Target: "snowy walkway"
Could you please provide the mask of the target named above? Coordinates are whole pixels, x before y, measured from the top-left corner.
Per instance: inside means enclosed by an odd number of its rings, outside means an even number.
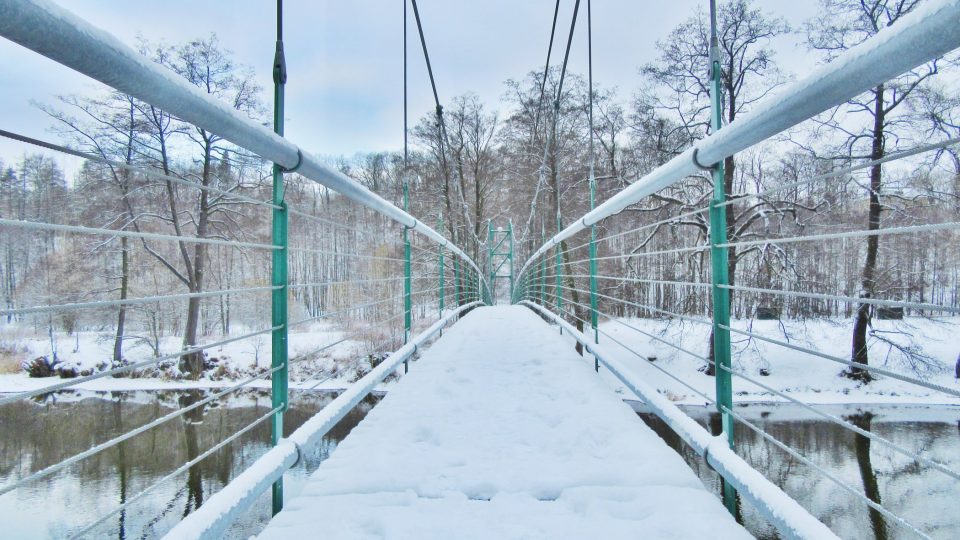
[[[299,497],[292,499],[259,537],[263,539],[328,538],[750,538],[675,452],[668,448],[594,372],[590,360],[579,357],[558,333],[525,307],[507,306],[478,308],[446,331],[313,475]]]

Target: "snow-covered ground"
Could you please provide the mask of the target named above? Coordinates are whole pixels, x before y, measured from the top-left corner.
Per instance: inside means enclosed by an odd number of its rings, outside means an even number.
[[[288,502],[258,538],[264,539],[314,537],[321,523],[323,535],[336,538],[750,538],[677,455],[598,379],[587,364],[529,309],[518,306],[496,306],[477,309],[449,329],[323,463],[304,488],[300,496]]]
[[[774,389],[806,403],[960,404],[960,398],[893,378],[877,375],[877,380],[865,385],[839,375],[847,367],[829,360],[732,332],[733,352],[733,369]],[[633,329],[638,329],[701,356],[706,356],[709,327],[699,324],[648,319],[621,319],[601,322],[600,329],[613,337],[599,336],[607,351],[615,351],[619,359],[679,404],[704,404],[704,399],[650,365],[627,348],[646,356],[656,356],[655,364],[710,397],[715,394],[715,379],[701,372],[705,362]],[[954,364],[960,351],[960,317],[938,319],[874,320],[873,329],[878,335],[903,345],[911,345],[935,363],[939,369],[929,369],[916,373],[896,349],[876,338],[870,338],[870,363],[904,375],[960,391],[960,381],[954,378]],[[754,321],[733,321],[732,327],[841,358],[849,358],[852,321],[809,320],[805,321]],[[786,400],[735,375],[733,380],[735,402],[782,402]],[[615,344],[614,339],[626,346]]]
[[[291,388],[342,389],[358,377],[358,369],[362,369],[367,351],[362,342],[347,340],[327,348],[329,344],[343,340],[345,333],[331,324],[313,324],[289,335],[289,352],[291,360]],[[271,338],[269,333],[259,335],[205,350],[209,358],[215,358],[222,370],[210,370],[199,380],[176,379],[150,370],[141,370],[137,376],[105,377],[78,384],[74,388],[85,390],[140,390],[224,387],[261,372],[271,364]],[[49,338],[7,326],[0,330],[0,343],[7,344],[6,368],[0,376],[0,393],[28,391],[62,382],[59,377],[30,378],[25,371],[9,372],[22,361],[52,354]],[[74,335],[57,334],[57,356],[63,366],[74,368],[77,372],[105,369],[107,359],[112,358],[113,336],[109,333],[79,332]],[[130,342],[124,347],[125,359],[131,363],[147,360],[155,355],[147,344]],[[170,354],[182,348],[182,338],[172,336],[161,339],[160,350],[162,354]],[[250,383],[250,387],[270,387],[269,379],[263,378]],[[206,337],[203,342],[224,341],[223,337]],[[239,329],[236,336],[251,332]],[[170,360],[166,365],[175,365],[177,360]]]
[[[733,333],[734,369],[777,390],[808,403],[945,404],[960,405],[960,398],[884,376],[866,386],[838,375],[846,366],[818,357]],[[702,373],[703,361],[632,329],[636,328],[705,357],[709,328],[699,324],[651,319],[621,319],[601,322],[601,330],[644,356],[656,356],[656,364],[710,397],[714,394],[714,378]],[[348,340],[314,355],[315,350],[344,338],[344,333],[331,324],[317,324],[290,335],[291,388],[342,389],[355,379],[366,352],[362,343]],[[106,377],[78,385],[77,389],[96,390],[168,389],[227,386],[270,365],[270,335],[266,334],[210,349],[207,354],[230,368],[223,377],[208,375],[198,381],[172,380],[167,377]],[[929,382],[960,390],[960,382],[954,378],[954,365],[960,350],[960,317],[935,319],[875,320],[873,330],[886,339],[914,347],[938,365],[940,370],[926,370],[918,375]],[[734,321],[733,327],[842,358],[849,357],[851,321],[813,319],[805,321]],[[112,335],[81,331],[78,336],[57,335],[58,358],[80,371],[97,366],[112,355]],[[601,333],[601,342],[620,355],[620,361],[641,371],[646,379],[680,404],[703,404],[703,398],[647,365],[645,361]],[[0,330],[0,343],[18,348],[17,359],[29,359],[50,354],[49,338],[7,326]],[[900,353],[879,339],[872,338],[870,353],[872,363],[911,377],[918,377]],[[57,378],[29,378],[26,373],[0,373],[0,393],[33,390],[61,381]],[[735,402],[781,402],[785,399],[734,376]],[[154,356],[147,345],[130,343],[125,348],[126,358],[133,363]],[[181,338],[167,337],[160,343],[162,352],[173,352],[181,347]],[[257,380],[250,387],[269,387],[269,380]],[[619,387],[619,383],[608,377],[609,383]],[[217,341],[222,338],[210,337],[206,341]]]

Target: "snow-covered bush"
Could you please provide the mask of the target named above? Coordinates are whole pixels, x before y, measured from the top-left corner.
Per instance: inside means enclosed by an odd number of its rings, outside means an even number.
[[[46,356],[41,356],[22,363],[22,369],[27,372],[30,377],[36,378],[51,377],[57,375],[57,367],[59,362],[54,355],[53,361]]]

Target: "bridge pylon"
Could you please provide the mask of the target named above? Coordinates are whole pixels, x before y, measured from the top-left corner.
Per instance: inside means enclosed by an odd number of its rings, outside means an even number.
[[[514,256],[513,252],[514,240],[512,220],[508,222],[507,228],[501,227],[494,228],[492,221],[488,220],[488,237],[487,241],[489,273],[489,293],[488,303],[492,304],[496,302],[497,281],[509,281],[508,301],[512,302],[514,295]]]

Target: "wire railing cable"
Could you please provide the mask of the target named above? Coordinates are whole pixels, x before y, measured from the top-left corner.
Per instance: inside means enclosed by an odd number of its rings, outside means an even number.
[[[97,301],[50,305],[10,309],[0,309],[0,316],[34,314],[52,312],[69,311],[73,310],[148,304],[183,299],[218,297],[236,294],[243,294],[261,292],[267,292],[281,288],[272,286],[254,287],[189,293],[134,298],[130,299]]]
[[[160,485],[176,477],[211,455],[229,444],[252,429],[273,417],[278,412],[284,407],[276,407],[241,429],[220,442],[156,481],[139,493],[129,498],[125,502],[77,532],[72,534],[69,538],[79,538],[138,501],[147,495]]]
[[[834,415],[830,414],[759,381],[740,371],[715,364],[716,369],[722,369],[781,398],[801,407],[835,424],[885,446],[902,455],[942,472],[955,479],[960,481],[960,473],[937,461],[925,457],[918,453],[906,449],[881,436],[863,429]]]
[[[246,248],[268,250],[278,250],[282,247],[269,244],[224,240],[216,238],[184,236],[156,233],[96,228],[72,225],[58,224],[0,218],[0,227],[13,227],[30,230],[37,230],[83,234],[87,235],[152,239],[176,242],[208,244],[241,248]]]
[[[207,349],[228,344],[271,332],[280,327],[273,327],[207,344],[188,348],[172,353],[98,372],[90,375],[73,378],[66,381],[31,390],[23,391],[0,398],[0,406],[10,403],[40,395],[46,394],[101,378],[118,374],[154,365],[188,355],[201,352]]]
[[[960,390],[910,377],[884,368],[853,361],[808,348],[799,346],[751,332],[724,326],[729,331],[783,347],[815,356],[850,367],[854,367],[883,375],[957,397],[960,397]]]
[[[18,480],[13,483],[0,487],[0,496],[22,486],[50,475],[82,460],[104,451],[151,429],[205,405],[216,399],[240,389],[255,381],[270,375],[282,368],[282,366],[266,370],[192,404],[171,412],[148,423],[102,443],[96,445],[86,450]]]
[[[145,168],[114,161],[92,154],[76,150],[63,146],[0,129],[0,136],[25,143],[82,158],[86,160],[150,177],[213,193],[256,205],[269,207],[275,209],[280,207],[269,202],[250,197],[231,191],[224,190],[211,186],[207,186],[181,178]]]
[[[733,198],[717,205],[718,207],[731,205],[748,198],[761,198],[771,194],[792,189],[823,180],[847,175],[853,172],[870,168],[874,166],[910,157],[933,150],[943,149],[960,143],[960,137],[920,146],[916,148],[889,154],[881,158],[871,160],[839,170],[810,177],[786,184],[762,190],[755,194],[744,194]]]
[[[836,476],[807,458],[791,447],[780,441],[730,408],[723,406],[721,407],[739,422],[802,463],[810,467],[824,477],[830,480],[839,487],[855,496],[859,500],[900,526],[922,538],[929,539],[930,537],[905,520],[869,498],[859,490],[851,486]]]
[[[742,286],[735,286],[721,285],[721,288],[737,291],[764,294],[828,300],[835,300],[847,303],[867,304],[888,307],[900,307],[921,310],[954,313],[960,313],[960,307],[954,307],[936,304],[869,298],[806,292],[770,289]]]

